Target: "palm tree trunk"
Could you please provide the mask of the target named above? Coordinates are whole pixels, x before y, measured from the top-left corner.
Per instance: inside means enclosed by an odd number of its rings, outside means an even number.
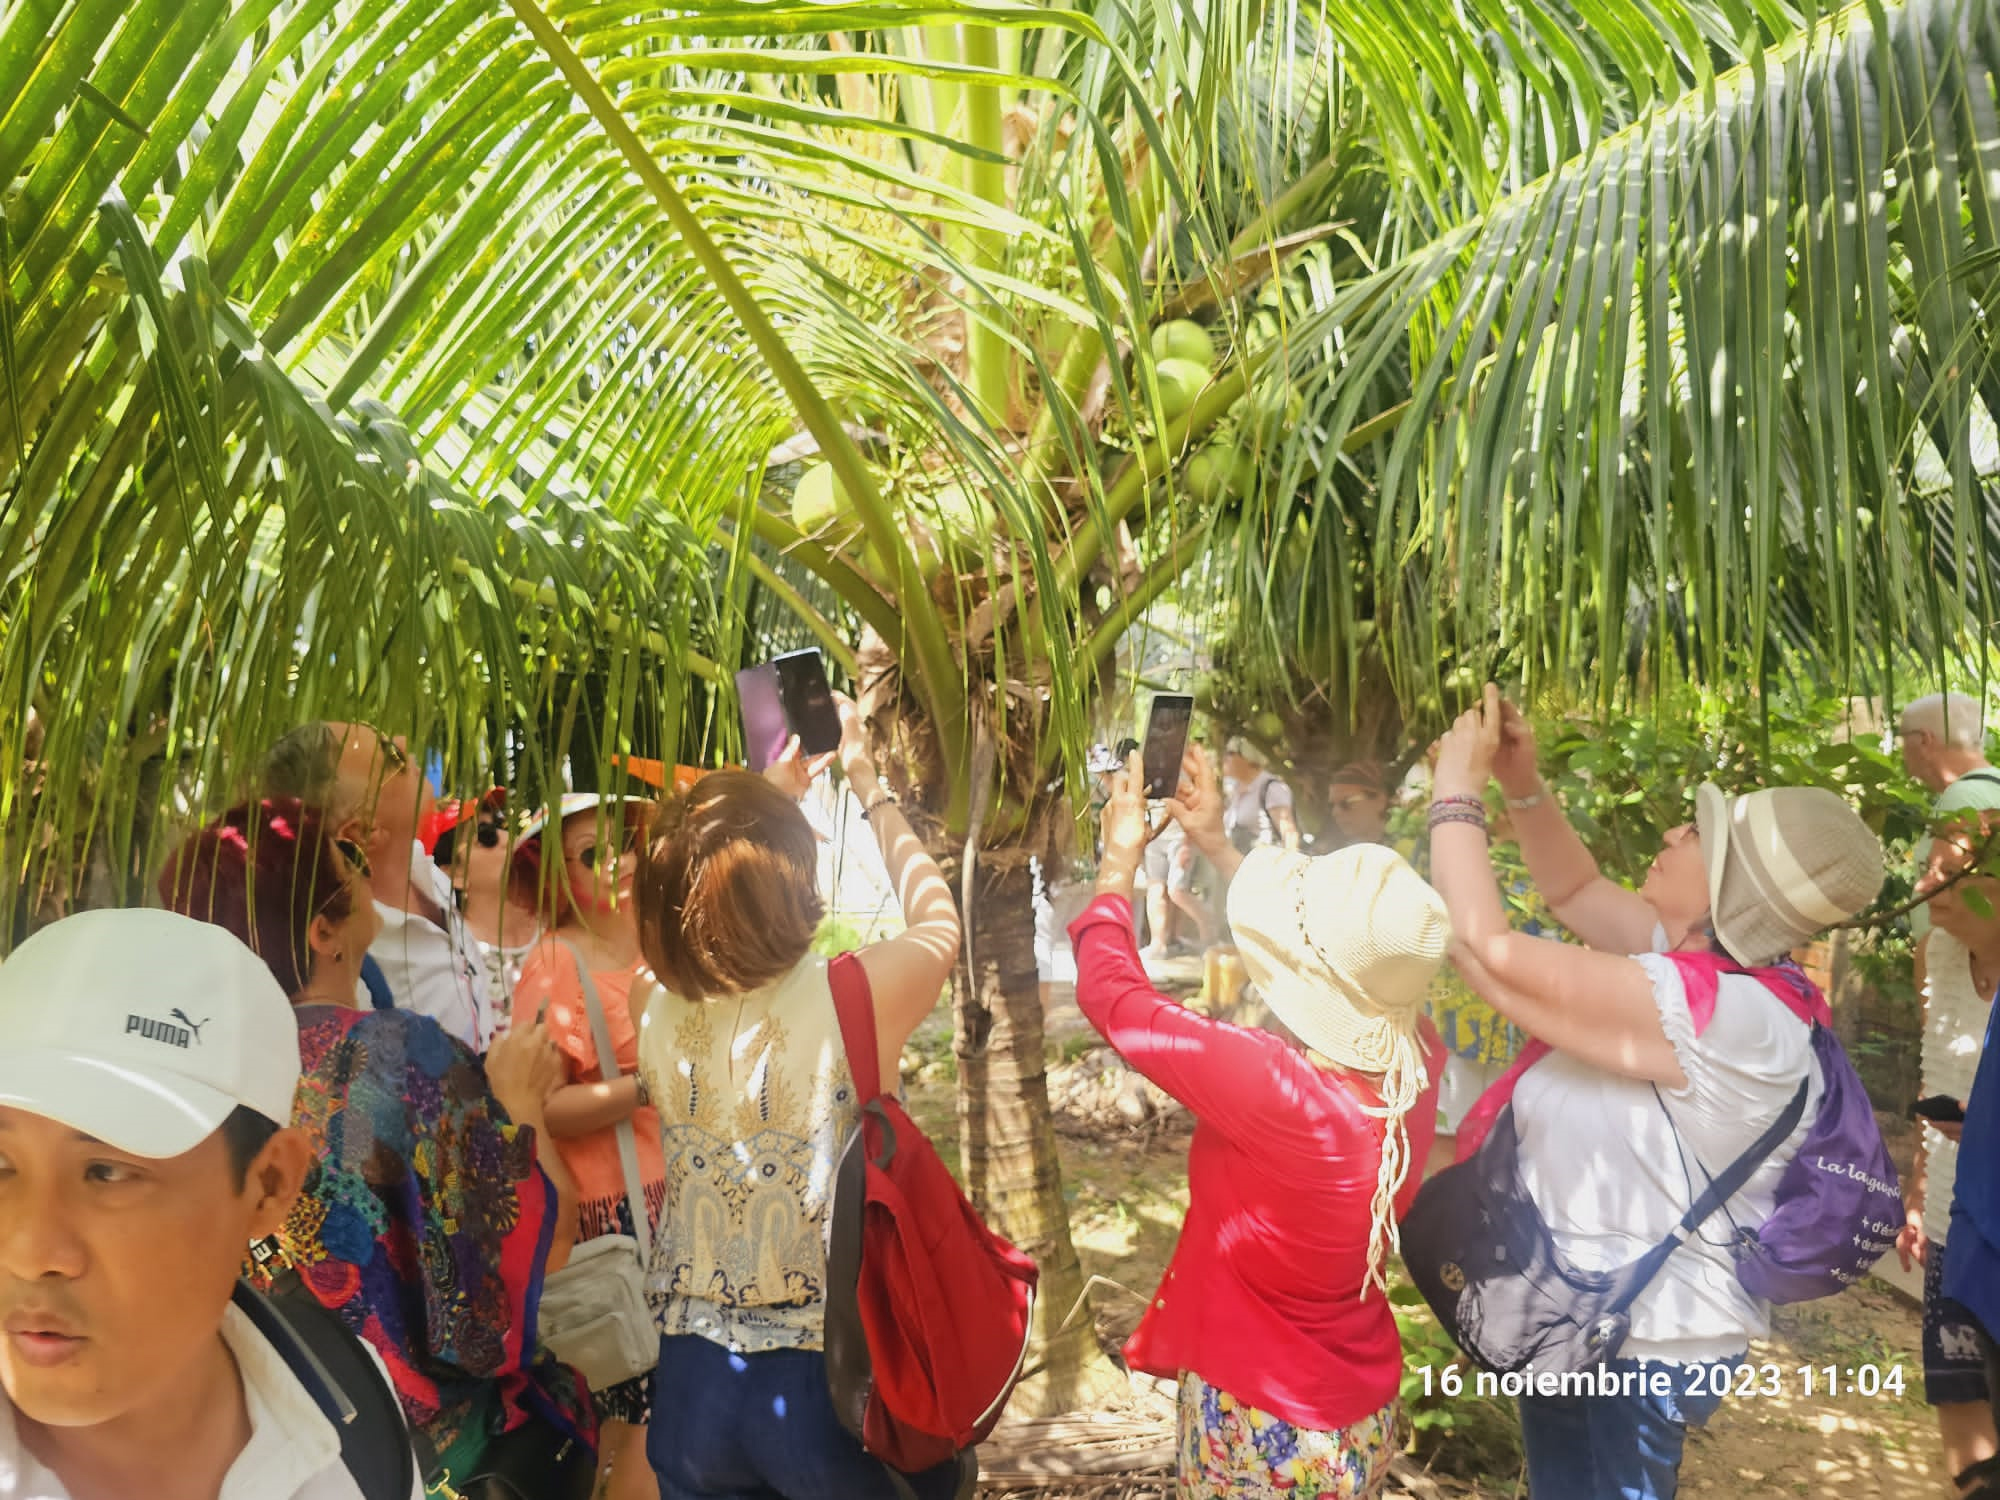
[[[966,922],[971,941],[972,975],[961,962],[954,980],[960,1138],[967,1192],[986,1220],[1036,1261],[1041,1273],[1028,1375],[1011,1403],[1015,1413],[1035,1415],[1071,1409],[1090,1398],[1112,1372],[1097,1347],[1079,1259],[1072,1240],[1047,1087],[1043,1021],[1035,957],[1032,879],[1025,849],[1002,849],[981,854]]]

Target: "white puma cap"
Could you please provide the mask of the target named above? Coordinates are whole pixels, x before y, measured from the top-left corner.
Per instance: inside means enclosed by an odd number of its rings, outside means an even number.
[[[218,1129],[239,1105],[282,1125],[289,1124],[301,1066],[297,1030],[288,1000],[265,962],[224,928],[152,908],[81,912],[45,927],[0,962],[0,1105],[54,1120],[135,1156],[164,1159],[190,1151]]]

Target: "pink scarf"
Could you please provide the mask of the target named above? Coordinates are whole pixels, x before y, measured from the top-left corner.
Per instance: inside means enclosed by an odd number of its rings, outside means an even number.
[[[1679,969],[1696,1035],[1700,1035],[1712,1019],[1722,974],[1745,974],[1761,983],[1800,1020],[1831,1027],[1832,1013],[1823,995],[1801,968],[1791,960],[1747,970],[1722,953],[1674,952],[1666,955]],[[1456,1161],[1463,1162],[1476,1152],[1501,1110],[1508,1105],[1523,1074],[1553,1050],[1546,1042],[1531,1038],[1513,1064],[1482,1094],[1460,1124],[1456,1138]]]

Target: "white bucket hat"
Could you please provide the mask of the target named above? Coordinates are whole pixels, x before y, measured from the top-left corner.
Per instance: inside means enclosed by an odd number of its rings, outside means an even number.
[[[1880,842],[1845,799],[1823,788],[1777,787],[1730,798],[1711,782],[1697,788],[1696,819],[1708,881],[1713,932],[1724,951],[1748,967],[1771,963],[1805,944],[1821,931],[1864,910],[1879,892],[1886,868]]]
[[[1392,1200],[1412,1164],[1404,1118],[1428,1084],[1417,1028],[1428,990],[1452,940],[1450,922],[1442,898],[1401,856],[1383,845],[1358,844],[1318,859],[1271,847],[1247,855],[1228,891],[1227,915],[1249,977],[1272,1012],[1310,1051],[1339,1066],[1380,1076],[1382,1105],[1368,1112],[1388,1121],[1374,1207],[1368,1280],[1384,1287],[1381,1261],[1396,1241]]]
[[[649,799],[641,797],[591,793],[568,792],[560,797],[557,812],[557,821],[559,827],[571,817],[607,804],[642,805]],[[535,810],[524,824],[517,837],[518,843],[525,843],[541,834],[548,823],[548,807],[544,805]]]

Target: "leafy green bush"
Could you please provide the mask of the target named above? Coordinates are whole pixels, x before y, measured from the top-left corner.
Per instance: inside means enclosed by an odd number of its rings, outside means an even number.
[[[1475,1394],[1473,1367],[1432,1315],[1419,1290],[1403,1280],[1392,1283],[1389,1295],[1403,1347],[1402,1403],[1414,1430],[1412,1448],[1416,1457],[1440,1471],[1467,1479],[1518,1474],[1522,1460],[1517,1406],[1513,1398]],[[1444,1394],[1444,1374],[1452,1365],[1459,1365],[1465,1387],[1456,1395]]]
[[[813,951],[821,956],[830,958],[863,946],[868,938],[866,931],[858,924],[844,917],[829,914],[822,921],[813,940]]]

